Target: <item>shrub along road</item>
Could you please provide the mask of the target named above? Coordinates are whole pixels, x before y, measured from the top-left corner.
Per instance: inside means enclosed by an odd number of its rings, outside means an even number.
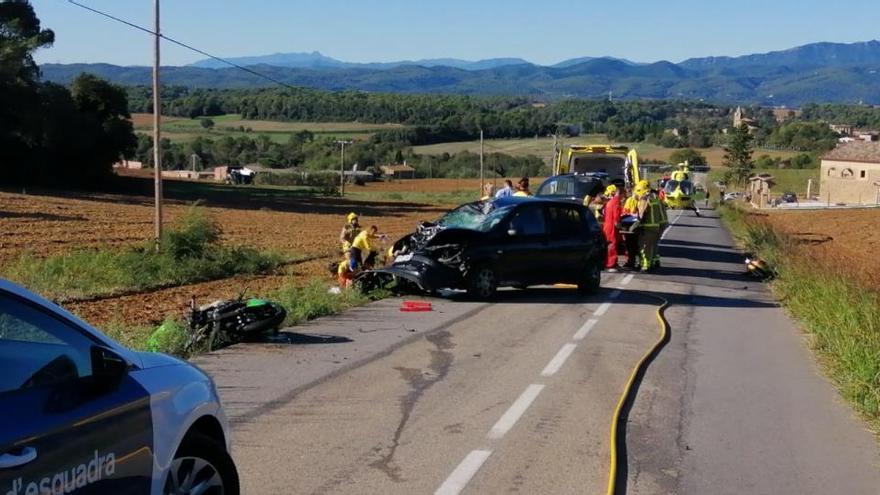
[[[215,377],[234,426],[237,459],[246,493],[602,493],[607,482],[610,421],[622,387],[636,362],[657,338],[656,303],[646,292],[670,299],[671,340],[647,369],[628,419],[626,441],[627,493],[741,494],[820,493],[874,494],[880,483],[880,453],[874,440],[815,367],[798,331],[762,285],[743,279],[740,258],[712,211],[706,218],[682,214],[663,242],[664,266],[658,274],[607,276],[602,292],[585,299],[566,289],[544,288],[503,292],[493,304],[436,299],[433,313],[400,313],[397,300],[383,301],[285,331],[273,342],[235,346],[195,360]]]

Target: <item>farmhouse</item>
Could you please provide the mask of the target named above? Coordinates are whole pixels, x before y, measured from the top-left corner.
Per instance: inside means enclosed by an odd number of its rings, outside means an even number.
[[[388,178],[394,179],[411,178],[409,179],[415,178],[415,168],[412,167],[404,163],[405,164],[394,164],[381,166],[380,168],[384,176]]]
[[[855,142],[842,144],[822,157],[820,176],[821,199],[831,204],[880,204],[880,156],[880,142]]]

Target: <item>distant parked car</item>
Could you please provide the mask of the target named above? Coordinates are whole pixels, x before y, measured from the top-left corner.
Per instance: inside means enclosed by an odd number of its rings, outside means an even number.
[[[742,197],[743,197],[743,193],[739,192],[730,192],[732,193],[727,193],[723,196],[724,201],[730,201],[738,199]]]
[[[797,203],[798,199],[796,193],[792,192],[785,192],[781,197],[782,202],[789,203]]]

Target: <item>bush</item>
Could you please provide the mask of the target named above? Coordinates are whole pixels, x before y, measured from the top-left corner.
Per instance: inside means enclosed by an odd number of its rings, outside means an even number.
[[[186,258],[196,258],[205,256],[207,249],[215,245],[219,241],[221,232],[220,226],[208,215],[207,211],[196,204],[190,207],[175,227],[166,231],[163,235],[162,249],[177,261]]]

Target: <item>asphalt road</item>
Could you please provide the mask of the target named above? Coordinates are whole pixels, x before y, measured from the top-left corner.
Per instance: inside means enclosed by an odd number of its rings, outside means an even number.
[[[657,274],[613,274],[603,278],[603,291],[586,299],[563,287],[505,291],[491,304],[434,298],[432,313],[400,313],[400,300],[389,300],[288,330],[271,343],[239,345],[196,360],[214,376],[233,423],[236,459],[247,494],[411,493],[604,493],[607,481],[610,419],[632,368],[658,336],[655,295],[668,299],[672,338],[650,366],[629,413],[626,438],[626,493],[739,494],[877,494],[880,490],[880,453],[874,440],[818,372],[799,333],[765,288],[742,277],[741,258],[711,211],[703,218],[672,212],[675,223],[662,243],[663,267]]]

